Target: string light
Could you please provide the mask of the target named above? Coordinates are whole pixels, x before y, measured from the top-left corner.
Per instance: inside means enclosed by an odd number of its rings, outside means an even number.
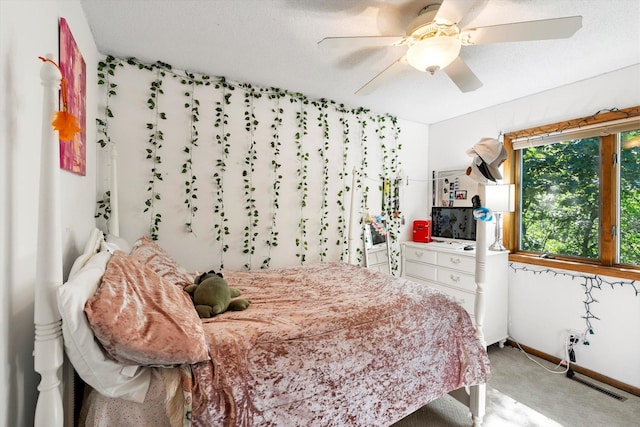
[[[593,297],[592,293],[594,289],[601,290],[603,284],[609,284],[612,289],[616,286],[624,287],[629,285],[634,291],[637,297],[640,293],[639,285],[636,280],[623,280],[609,281],[604,279],[598,275],[590,275],[576,274],[568,272],[561,272],[549,268],[540,270],[536,269],[531,269],[525,266],[515,267],[511,262],[509,265],[514,272],[520,271],[531,272],[534,274],[551,274],[555,277],[569,277],[573,280],[577,279],[582,280],[581,285],[584,289],[585,300],[583,301],[585,310],[585,314],[581,317],[584,319],[586,327],[583,337],[589,334],[594,334],[594,330],[591,320],[602,320],[592,312],[592,304],[599,302]],[[589,345],[589,342],[585,339],[582,344]]]

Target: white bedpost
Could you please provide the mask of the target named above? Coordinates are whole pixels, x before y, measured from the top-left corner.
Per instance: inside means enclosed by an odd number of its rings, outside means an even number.
[[[487,222],[479,219],[478,218],[476,226],[476,259],[475,268],[476,294],[474,310],[475,312],[475,320],[478,337],[481,341],[482,345],[486,347],[486,343],[483,331],[484,320],[485,316],[485,298],[484,293],[486,277],[487,241]],[[485,202],[485,184],[479,184],[479,194],[481,201]]]
[[[355,216],[356,192],[356,174],[357,174],[355,166],[352,171],[351,193],[350,202],[350,207],[348,223],[348,256],[349,264],[355,264],[354,242],[353,242],[355,238],[353,234],[353,220]]]
[[[476,260],[475,267],[476,295],[474,304],[476,332],[479,340],[485,348],[486,344],[483,331],[483,326],[485,311],[484,291],[486,275],[487,241],[486,236],[487,222],[477,219],[476,222]],[[472,417],[474,427],[481,427],[486,409],[486,383],[469,386],[468,391],[464,388],[455,390],[450,394],[460,402],[469,407]],[[485,197],[484,184],[479,184],[478,188],[480,195],[482,201]]]
[[[111,143],[110,157],[111,161],[111,177],[110,200],[111,214],[109,222],[109,232],[115,236],[120,236],[119,217],[118,192],[117,163],[117,150],[115,144]]]
[[[483,329],[485,314],[485,297],[484,292],[486,280],[486,263],[488,247],[487,246],[487,222],[479,219],[478,218],[476,226],[476,261],[475,268],[476,294],[474,306],[476,328],[478,337],[482,345],[486,348],[486,344]],[[470,409],[475,427],[479,427],[482,423],[483,418],[485,414],[486,402],[486,384],[473,385],[470,389]],[[485,185],[480,183],[478,187],[480,199],[483,203],[486,199]]]
[[[60,314],[57,305],[56,290],[62,283],[62,244],[59,177],[59,140],[51,124],[57,101],[61,77],[60,73],[56,66],[47,61],[42,64],[40,75],[43,87],[43,100],[39,202],[39,207],[34,314],[35,331],[34,354],[34,368],[41,376],[34,423],[35,427],[62,427],[64,415],[59,371],[63,363],[63,343]],[[52,59],[50,54],[46,57]]]

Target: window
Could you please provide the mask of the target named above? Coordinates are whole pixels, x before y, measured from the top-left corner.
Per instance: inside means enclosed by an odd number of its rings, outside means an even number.
[[[640,106],[629,109],[599,113],[593,116],[508,134],[505,138],[505,146],[512,154],[505,164],[505,181],[516,183],[518,204],[515,213],[505,225],[505,239],[513,255],[542,260],[536,263],[546,265],[561,262],[572,264],[575,270],[585,265],[594,266],[596,272],[607,273],[596,269],[600,267],[633,270],[640,270]]]
[[[619,222],[620,260],[620,264],[640,265],[640,129],[620,133],[620,145],[621,149],[620,158],[620,218]]]
[[[520,248],[525,251],[565,255],[593,259],[599,258],[599,202],[600,198],[599,181],[599,150],[600,138],[586,138],[555,143],[538,147],[524,148],[520,157],[521,179],[519,184],[521,189],[520,232]]]

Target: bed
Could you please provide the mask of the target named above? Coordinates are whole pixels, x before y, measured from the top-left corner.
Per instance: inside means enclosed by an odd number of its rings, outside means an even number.
[[[469,406],[474,425],[480,425],[484,414],[486,382],[491,372],[482,336],[484,263],[480,241],[477,270],[478,286],[475,326],[466,311],[449,297],[429,287],[346,263],[325,263],[299,267],[252,271],[223,271],[226,280],[252,302],[245,312],[228,312],[211,319],[200,320],[182,286],[193,281],[194,274],[177,265],[170,255],[147,237],[130,244],[117,237],[117,205],[112,205],[115,224],[112,237],[95,230],[66,282],[62,285],[57,172],[57,139],[49,124],[60,78],[55,67],[45,61],[41,73],[44,89],[41,195],[35,324],[35,370],[42,376],[35,420],[35,426],[61,426],[74,412],[71,403],[63,402],[59,377],[65,353],[80,376],[90,386],[80,415],[87,425],[187,426],[238,425],[341,425],[366,426],[391,424],[448,392]],[[479,227],[478,239],[484,239],[484,227]]]

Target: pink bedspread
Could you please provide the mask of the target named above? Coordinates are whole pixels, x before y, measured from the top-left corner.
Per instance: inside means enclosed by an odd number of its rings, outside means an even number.
[[[468,314],[461,307],[439,292],[426,286],[345,264],[331,263],[319,265],[275,270],[223,272],[230,286],[238,287],[252,303],[246,311],[225,313],[215,318],[203,320],[212,361],[193,364],[193,426],[325,426],[329,425],[380,426],[392,424],[434,399],[462,386],[486,382],[490,369],[486,352],[477,339]]]

